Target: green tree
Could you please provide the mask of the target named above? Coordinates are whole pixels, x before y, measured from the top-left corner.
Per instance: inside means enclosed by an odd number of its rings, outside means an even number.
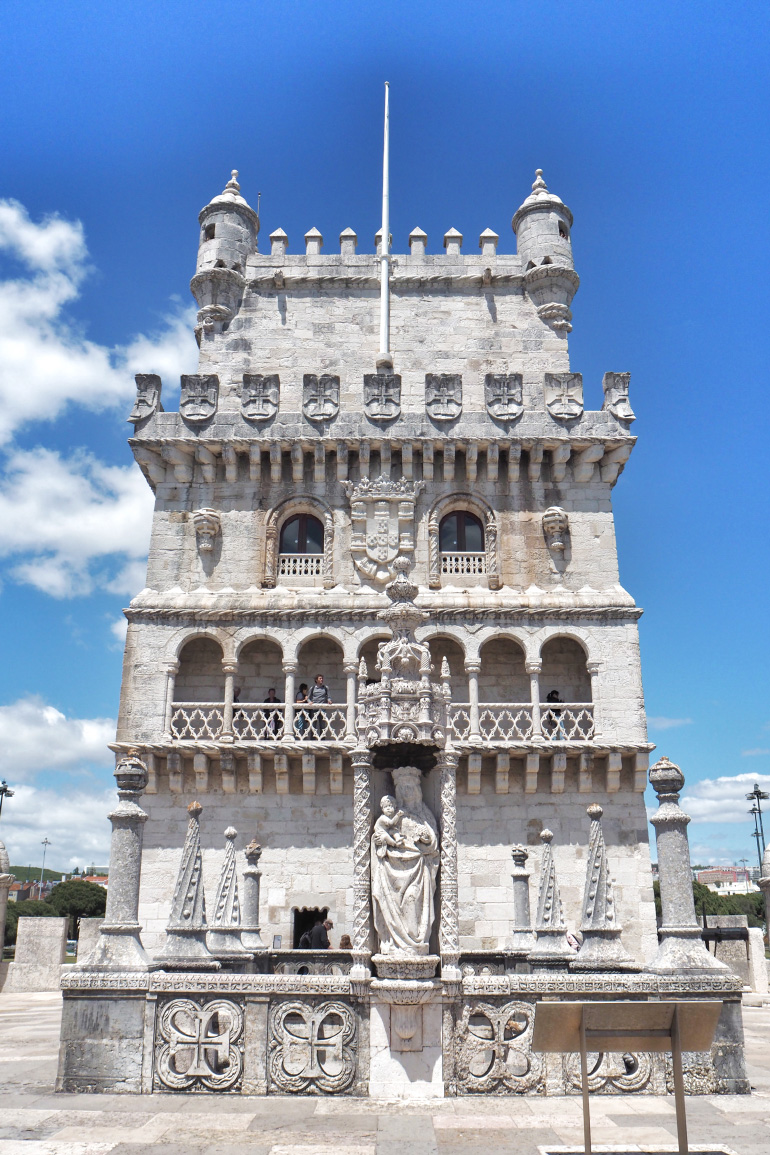
[[[70,926],[74,933],[77,926],[77,920],[82,917],[97,917],[105,913],[107,893],[103,887],[86,881],[73,879],[53,887],[46,901],[59,916],[66,916],[70,918]]]
[[[47,902],[35,900],[25,900],[27,901],[9,902],[7,908],[5,934],[5,945],[16,944],[18,921],[20,917],[56,917],[57,913]]]

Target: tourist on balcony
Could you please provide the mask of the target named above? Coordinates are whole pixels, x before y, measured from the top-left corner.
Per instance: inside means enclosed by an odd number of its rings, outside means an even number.
[[[263,710],[265,737],[278,739],[282,736],[283,730],[283,719],[281,710]],[[276,688],[269,688],[268,693],[264,701],[267,703],[281,703],[281,699],[277,697]]]
[[[333,922],[328,919],[322,921],[319,917],[309,933],[310,948],[314,950],[330,949],[330,943],[328,935],[328,931],[333,928]]]
[[[299,707],[295,714],[294,731],[297,738],[302,739],[308,727],[307,713],[306,708],[309,704],[308,687],[307,683],[301,683],[295,695],[295,706]]]
[[[317,739],[322,738],[325,728],[325,720],[321,709],[322,705],[332,704],[328,688],[325,683],[323,674],[316,674],[313,686],[310,691],[309,699],[313,712],[311,723],[312,736]]]
[[[552,739],[563,737],[561,721],[562,711],[553,708],[553,703],[561,703],[562,700],[559,694],[558,690],[551,690],[546,696],[546,701],[549,705],[542,728],[548,737]]]

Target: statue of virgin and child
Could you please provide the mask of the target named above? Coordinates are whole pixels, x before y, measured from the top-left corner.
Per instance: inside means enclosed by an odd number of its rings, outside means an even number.
[[[414,767],[401,767],[393,770],[395,797],[386,794],[381,800],[381,813],[375,823],[371,843],[371,881],[374,922],[382,954],[427,955],[434,916],[434,900],[439,859],[439,842],[436,818],[423,801],[420,770]]]

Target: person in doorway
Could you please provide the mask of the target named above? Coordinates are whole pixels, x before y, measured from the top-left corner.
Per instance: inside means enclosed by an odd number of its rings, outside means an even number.
[[[313,736],[318,739],[324,736],[324,732],[326,728],[322,707],[331,703],[329,691],[325,683],[323,674],[316,674],[309,696],[310,705],[314,708],[311,725]]]
[[[305,683],[301,683],[295,695],[295,717],[294,728],[295,734],[298,739],[302,739],[308,727],[307,711],[307,707],[309,703],[308,690],[308,685]]]
[[[330,943],[328,935],[328,931],[333,928],[333,923],[330,919],[322,920],[318,917],[310,933],[310,939],[311,949],[318,950],[325,950],[330,948]]]
[[[262,710],[265,725],[264,727],[266,735],[269,739],[280,739],[283,733],[282,714],[280,710]],[[277,697],[276,689],[271,687],[268,691],[266,698],[263,700],[267,703],[280,703],[281,699]]]

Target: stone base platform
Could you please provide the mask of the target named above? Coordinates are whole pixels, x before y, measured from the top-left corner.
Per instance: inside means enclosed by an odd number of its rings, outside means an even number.
[[[354,982],[345,974],[244,974],[200,972],[99,973],[76,969],[62,977],[63,1010],[57,1091],[148,1093],[163,1091],[192,1094],[365,1096],[383,1099],[427,1099],[464,1096],[552,1096],[580,1094],[579,1056],[533,1054],[530,1045],[538,1000],[589,1000],[722,999],[724,1006],[711,1052],[685,1055],[685,1082],[689,1094],[744,1094],[750,1090],[745,1068],[740,982],[729,974],[682,979],[644,974],[466,974],[461,983],[433,983],[427,997],[410,1008],[412,1026],[405,1034],[398,1008],[366,982]],[[592,1094],[663,1094],[671,1090],[671,1072],[665,1056],[642,1054],[593,1055],[589,1071]]]

